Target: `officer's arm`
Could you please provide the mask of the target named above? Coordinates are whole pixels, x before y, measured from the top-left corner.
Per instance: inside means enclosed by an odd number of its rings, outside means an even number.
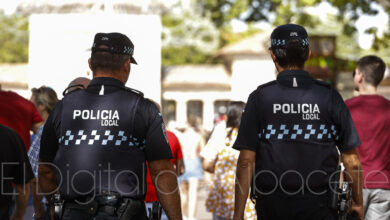
[[[255,158],[256,154],[254,151],[242,149],[239,156],[237,164],[235,194],[235,198],[234,215],[233,220],[242,220],[243,218],[245,207],[249,192],[249,189],[251,184],[253,171],[255,162]]]
[[[57,185],[55,179],[55,172],[53,166],[47,163],[42,163],[41,160],[38,169],[38,182],[41,190],[43,194],[48,199],[46,200],[51,201],[51,197],[55,194],[57,189]]]
[[[39,161],[38,172],[38,183],[41,189],[44,196],[50,201],[52,195],[56,193],[57,186],[55,178],[55,171],[56,167],[53,162],[59,147],[58,138],[60,137],[56,134],[56,130],[59,129],[59,122],[61,114],[62,108],[62,101],[58,101],[54,109],[46,121],[43,128],[40,143]]]
[[[362,192],[362,183],[363,183],[361,166],[360,162],[359,157],[356,150],[355,149],[347,151],[341,153],[341,158],[343,163],[345,167],[345,173],[346,171],[345,179],[351,183],[352,187],[352,198],[354,203],[353,210],[354,211],[359,215],[360,219],[364,219],[363,201]]]
[[[164,159],[162,160],[158,160],[149,162],[149,170],[154,184],[156,189],[157,196],[163,207],[169,219],[174,220],[182,220],[181,206],[176,173],[169,159]]]
[[[15,184],[15,190],[16,194],[15,201],[15,209],[12,216],[9,218],[12,220],[16,220],[23,219],[23,217],[25,214],[26,208],[27,206],[30,193],[30,183],[25,183],[27,184]]]

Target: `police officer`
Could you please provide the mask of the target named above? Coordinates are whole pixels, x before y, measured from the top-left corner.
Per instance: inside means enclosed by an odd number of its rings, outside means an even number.
[[[178,192],[176,176],[170,161],[172,154],[167,140],[161,115],[156,106],[150,101],[144,98],[141,92],[125,87],[130,71],[131,63],[137,64],[133,56],[134,46],[128,37],[119,33],[99,33],[95,35],[89,66],[93,73],[93,79],[86,89],[69,92],[56,106],[46,123],[42,135],[40,156],[39,181],[43,192],[53,201],[53,194],[60,193],[55,195],[56,212],[54,216],[64,219],[146,219],[146,211],[143,201],[146,191],[146,168],[145,161],[149,162],[150,172],[156,187],[159,199],[169,219],[181,219],[180,198]]]
[[[360,145],[360,141],[348,110],[338,92],[327,83],[312,79],[307,72],[303,70],[304,64],[310,55],[309,42],[307,32],[303,27],[293,24],[287,24],[276,27],[271,35],[271,45],[270,52],[278,73],[277,80],[261,85],[249,96],[242,120],[237,139],[233,148],[240,150],[240,154],[237,166],[237,178],[235,196],[235,207],[234,220],[243,219],[244,208],[251,182],[254,166],[253,189],[257,197],[256,208],[259,219],[263,220],[294,219],[336,219],[336,213],[328,207],[329,183],[331,177],[337,170],[339,155],[337,149],[341,152],[341,157],[347,172],[347,179],[352,182],[354,209],[363,220],[362,199],[362,182],[360,172],[360,162],[355,148]]]

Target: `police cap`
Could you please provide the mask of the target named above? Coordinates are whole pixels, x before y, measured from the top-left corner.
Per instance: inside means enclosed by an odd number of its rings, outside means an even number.
[[[271,36],[271,49],[278,48],[285,48],[293,45],[290,44],[293,43],[295,47],[296,46],[307,47],[309,46],[309,42],[308,35],[304,27],[294,24],[284,24],[286,25],[281,25],[275,28],[272,33]],[[293,41],[290,40],[295,40]],[[294,44],[299,44],[297,45]]]
[[[127,36],[120,33],[97,33],[94,38],[94,42],[92,48],[92,54],[96,52],[108,52],[112,53],[129,55],[131,63],[137,64],[137,63],[133,56],[134,52],[134,45],[130,39]],[[105,47],[100,47],[104,45]]]

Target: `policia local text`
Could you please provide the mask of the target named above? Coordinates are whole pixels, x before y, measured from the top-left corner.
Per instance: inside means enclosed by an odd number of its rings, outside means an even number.
[[[273,104],[273,113],[276,114],[281,111],[284,114],[298,114],[302,113],[302,119],[305,120],[320,120],[319,115],[320,111],[318,105],[316,104],[306,104],[308,103],[300,104],[294,104],[290,103],[292,104]]]
[[[118,126],[119,114],[117,110],[74,110],[73,113],[73,120],[77,118],[77,117],[81,117],[84,120],[101,120],[101,126]]]

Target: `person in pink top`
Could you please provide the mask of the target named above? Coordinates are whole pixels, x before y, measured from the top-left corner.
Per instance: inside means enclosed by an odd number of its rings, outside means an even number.
[[[361,161],[363,177],[363,202],[365,217],[366,220],[390,219],[390,112],[390,101],[377,94],[377,87],[384,77],[386,66],[382,59],[376,56],[365,56],[358,61],[354,74],[355,89],[359,92],[359,96],[350,99],[346,101],[362,144],[357,149]]]

